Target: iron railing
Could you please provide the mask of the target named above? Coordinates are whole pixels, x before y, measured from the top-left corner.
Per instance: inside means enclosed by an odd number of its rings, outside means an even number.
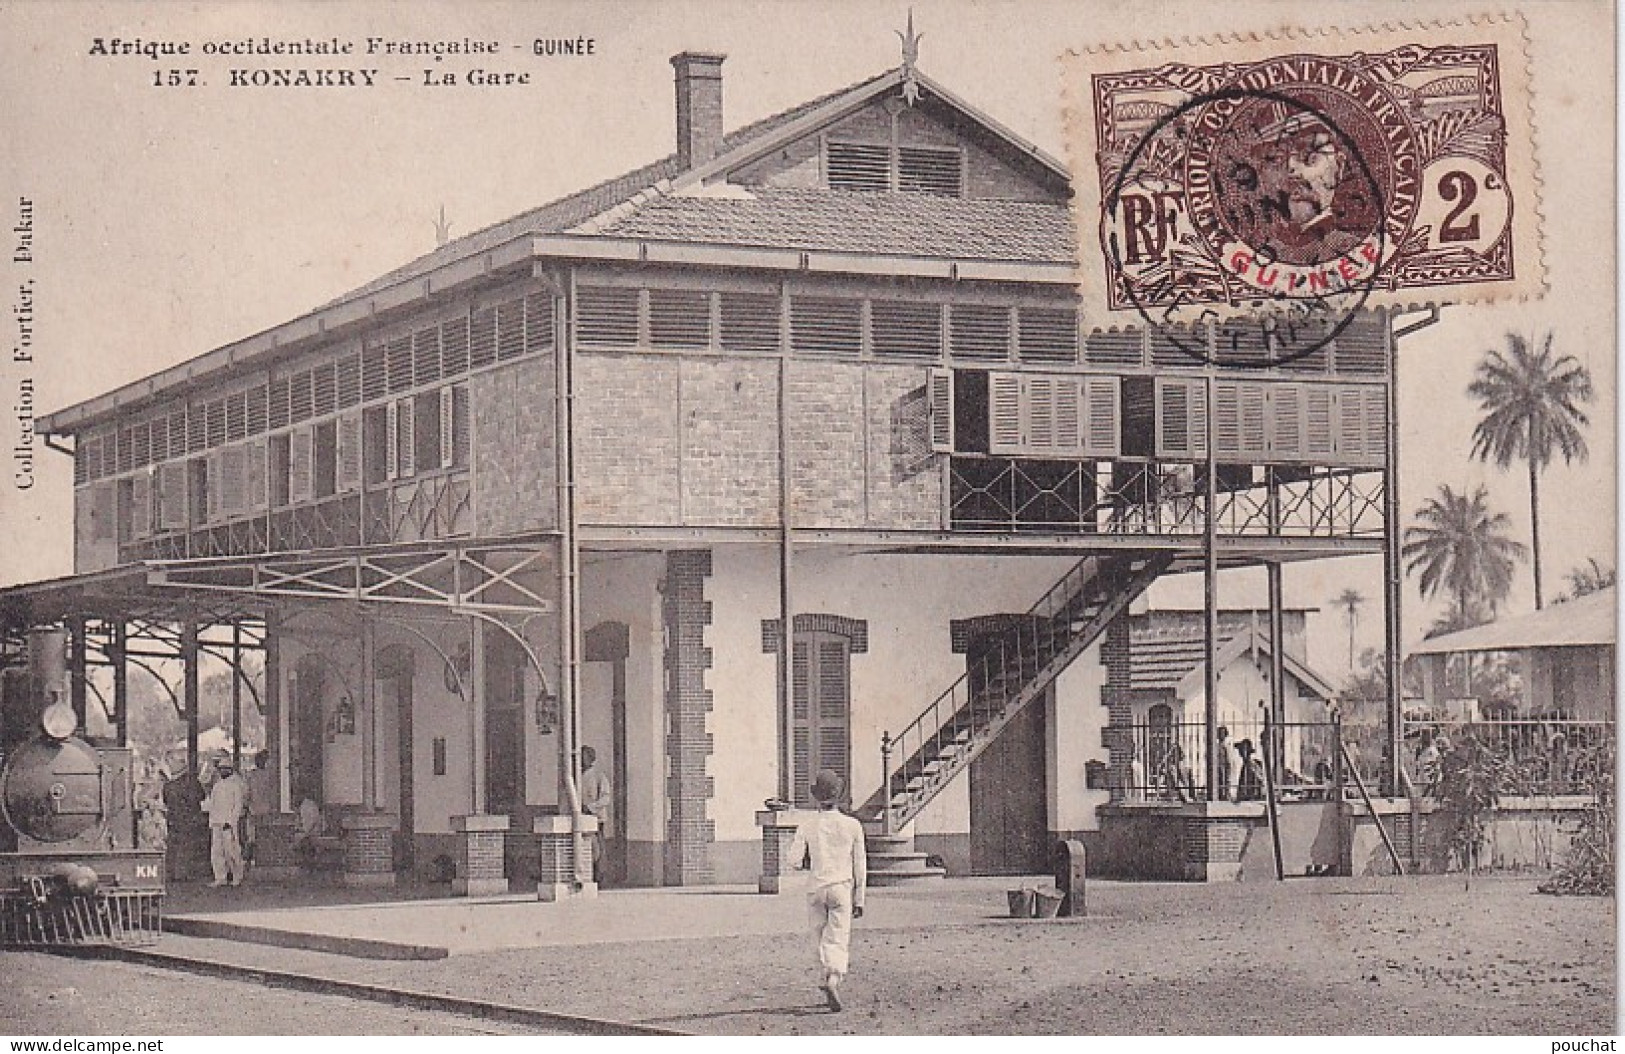
[[[1017,619],[970,661],[966,672],[922,710],[898,735],[882,737],[882,786],[861,808],[866,817],[879,817],[888,831],[904,825],[1013,718],[1015,712],[1051,679],[1166,568],[1172,558],[1167,554],[1138,554],[1134,556],[1088,556],[1069,569],[1022,618]]]
[[[955,530],[975,531],[1200,536],[1205,529],[1204,463],[1155,461],[1068,461],[958,454],[949,461],[950,525]],[[1357,469],[1220,466],[1216,495],[1215,528],[1224,535],[1375,539],[1383,535],[1383,480],[1380,472]],[[1270,494],[1273,483],[1276,507],[1272,518]]]
[[[1217,799],[1227,801],[1263,801],[1267,783],[1274,782],[1277,801],[1324,800],[1333,795],[1340,780],[1335,761],[1345,740],[1341,726],[1334,722],[1287,722],[1269,725],[1261,718],[1223,720],[1225,760],[1220,767],[1225,783]],[[1107,727],[1104,736],[1112,759],[1107,784],[1115,803],[1175,804],[1208,800],[1207,736],[1204,722],[1168,722],[1146,721]],[[1371,787],[1378,775],[1377,766],[1352,749],[1348,759]],[[1345,766],[1345,795],[1354,794],[1352,777]],[[1266,750],[1273,763],[1267,781],[1264,767]]]
[[[1437,794],[1444,763],[1443,755],[1471,736],[1489,749],[1497,779],[1497,792],[1504,796],[1593,795],[1599,779],[1614,763],[1615,727],[1612,721],[1553,718],[1497,719],[1470,722],[1406,721],[1404,735],[1407,749],[1403,758],[1412,786],[1425,795]]]

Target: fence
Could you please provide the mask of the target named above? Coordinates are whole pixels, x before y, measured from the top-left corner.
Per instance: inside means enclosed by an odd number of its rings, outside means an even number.
[[[1225,753],[1219,767],[1224,786],[1218,798],[1228,801],[1263,800],[1265,784],[1264,751],[1273,738],[1272,777],[1278,800],[1322,800],[1332,795],[1336,780],[1336,760],[1342,740],[1339,726],[1331,722],[1285,722],[1266,730],[1263,719],[1225,720]],[[1114,800],[1133,802],[1178,802],[1208,800],[1206,726],[1201,722],[1148,722],[1111,726],[1106,730],[1116,770],[1112,789]],[[1350,758],[1369,787],[1375,789],[1379,772],[1356,751],[1350,751]]]
[[[1435,792],[1445,755],[1458,744],[1473,738],[1488,748],[1493,759],[1498,794],[1510,796],[1581,795],[1595,793],[1598,778],[1612,765],[1615,732],[1613,722],[1534,718],[1528,719],[1502,719],[1460,723],[1429,721],[1405,723],[1406,764],[1411,783],[1424,794]]]

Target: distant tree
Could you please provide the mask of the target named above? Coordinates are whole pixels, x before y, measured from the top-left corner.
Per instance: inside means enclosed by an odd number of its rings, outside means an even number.
[[[1507,535],[1510,521],[1504,513],[1491,512],[1487,504],[1487,490],[1480,485],[1470,496],[1457,493],[1447,485],[1441,485],[1437,495],[1426,500],[1414,515],[1418,523],[1405,529],[1402,551],[1408,573],[1418,575],[1421,595],[1431,598],[1443,593],[1460,621],[1482,615],[1478,622],[1492,618],[1510,591],[1515,562],[1523,558],[1528,549]]]
[[[1332,604],[1343,609],[1346,623],[1348,627],[1348,666],[1351,676],[1355,670],[1355,632],[1359,617],[1359,610],[1368,601],[1365,596],[1351,587],[1343,590],[1331,600]]]
[[[1594,593],[1615,586],[1617,582],[1617,573],[1615,568],[1602,564],[1594,557],[1589,557],[1586,564],[1572,569],[1564,577],[1569,586],[1568,591],[1554,598],[1554,602],[1561,602]]]
[[[1480,363],[1467,393],[1478,398],[1483,416],[1473,430],[1472,456],[1484,461],[1493,460],[1503,470],[1519,459],[1527,464],[1529,479],[1535,608],[1543,607],[1539,521],[1539,474],[1559,453],[1566,464],[1587,459],[1588,449],[1582,430],[1589,420],[1581,407],[1593,398],[1591,373],[1572,356],[1552,356],[1553,335],[1548,331],[1537,350],[1520,334],[1508,333],[1506,352],[1490,349]]]

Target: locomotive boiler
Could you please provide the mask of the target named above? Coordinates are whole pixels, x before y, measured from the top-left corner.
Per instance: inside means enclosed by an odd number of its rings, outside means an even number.
[[[132,751],[126,746],[94,744],[81,736],[78,717],[70,701],[66,630],[39,627],[28,632],[28,664],[0,670],[0,944],[41,945],[144,941],[156,936],[160,929],[163,892],[163,853],[138,847]]]

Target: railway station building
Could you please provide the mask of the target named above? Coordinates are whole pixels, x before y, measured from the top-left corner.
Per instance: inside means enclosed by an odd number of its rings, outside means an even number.
[[[1192,704],[1194,801],[1143,801],[1134,792],[1138,710],[1130,610],[1160,576],[1268,567],[1273,603],[1245,631],[1266,683],[1303,686],[1278,593],[1282,563],[1393,551],[1391,318],[1362,311],[1310,354],[1268,365],[1272,336],[1255,324],[1206,322],[1172,335],[1127,318],[1080,319],[1075,289],[1080,252],[1066,167],[909,63],[732,131],[723,114],[723,55],[675,55],[676,148],[657,162],[464,237],[300,317],[38,420],[39,432],[74,457],[74,576],[0,591],[0,620],[14,656],[29,625],[67,625],[80,714],[93,667],[113,668],[113,721],[123,735],[129,679],[163,657],[186,671],[172,689],[197,741],[197,656],[260,654],[241,691],[263,713],[281,814],[312,798],[343,832],[345,878],[382,884],[451,856],[467,889],[538,882],[557,896],[589,888],[592,827],[578,794],[582,747],[593,747],[613,786],[599,876],[604,884],[679,885],[769,880],[776,845],[817,768],[840,771],[876,839],[878,868],[926,878],[926,853],[957,871],[1027,870],[1037,844],[1078,836],[1111,860],[1102,826],[1136,810],[1161,810],[1177,828],[1175,873],[1199,879],[1224,874],[1230,829],[1252,815],[1211,790],[1213,709]],[[1224,639],[1212,590],[1191,634],[1212,674]],[[1261,697],[1285,721],[1281,690]]]

